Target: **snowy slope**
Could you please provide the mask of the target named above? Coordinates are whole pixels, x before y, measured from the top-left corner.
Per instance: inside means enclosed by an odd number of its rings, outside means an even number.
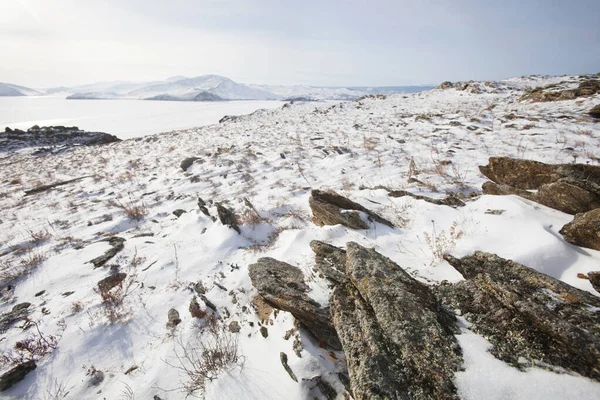
[[[211,338],[208,319],[195,319],[188,309],[201,281],[207,300],[217,306],[216,325],[227,327],[237,321],[241,332],[223,336],[238,342],[238,361],[206,383],[206,399],[289,399],[322,398],[311,378],[321,375],[345,398],[336,372],[343,367],[344,355],[324,349],[305,331],[285,335],[293,326],[293,317],[286,312],[271,313],[261,322],[251,299],[257,294],[248,277],[248,265],[262,257],[272,257],[300,267],[308,278],[312,298],[327,303],[329,287],[312,269],[314,261],[308,242],[316,238],[341,247],[350,240],[377,249],[422,282],[457,281],[462,276],[447,263],[436,258],[424,235],[445,235],[454,224],[463,234],[445,250],[458,257],[481,249],[524,264],[598,296],[589,282],[576,276],[600,269],[600,252],[568,245],[557,231],[574,217],[514,196],[481,196],[481,185],[485,180],[476,166],[486,164],[489,156],[508,156],[550,162],[600,163],[600,126],[584,113],[600,101],[599,96],[558,102],[532,103],[517,101],[531,80],[519,78],[500,82],[471,84],[476,90],[437,89],[414,94],[382,96],[338,104],[296,103],[274,110],[264,110],[212,126],[157,135],[45,157],[15,154],[0,158],[4,178],[0,183],[0,255],[4,278],[12,268],[34,266],[29,275],[19,278],[11,288],[3,287],[0,312],[7,312],[16,304],[27,301],[42,333],[58,337],[56,349],[40,359],[36,370],[1,396],[8,399],[38,399],[68,392],[66,399],[133,398],[184,399],[189,378],[179,362],[187,363],[183,351]],[[578,376],[534,368],[518,371],[490,355],[488,342],[463,324],[459,341],[464,350],[465,370],[457,373],[456,382],[462,399],[598,399],[600,383]],[[308,201],[311,188],[334,189],[397,224],[397,230],[374,224],[370,230],[353,230],[338,226],[317,227],[312,223]],[[391,198],[378,184],[439,198],[447,191],[464,195],[468,205],[458,210],[409,198]],[[96,284],[110,274],[110,267],[128,274],[118,291],[124,295],[116,314],[105,306]],[[200,212],[197,199],[202,197],[211,216],[216,216],[215,202],[223,202],[241,217],[241,234]],[[88,262],[111,248],[107,240],[115,235],[125,239],[123,250],[104,267],[96,268]],[[19,341],[37,331],[12,328],[1,335],[0,347],[5,354]],[[80,177],[88,177],[37,196],[24,196],[25,189]],[[299,382],[292,381],[281,365],[280,352],[284,352]],[[175,327],[167,327],[167,313],[176,308],[182,321]],[[180,162],[190,156],[200,157],[187,171],[181,171]],[[304,345],[299,357],[294,353],[295,340]],[[128,217],[134,210],[144,215],[139,221]],[[556,78],[536,78],[538,86]],[[199,299],[200,307],[210,313],[207,303]],[[185,211],[179,218],[171,213],[178,209]],[[260,217],[243,201],[246,197]],[[498,216],[487,211],[504,210]]]
[[[25,96],[40,95],[41,93],[36,90],[21,86],[5,83],[0,82],[0,96]]]

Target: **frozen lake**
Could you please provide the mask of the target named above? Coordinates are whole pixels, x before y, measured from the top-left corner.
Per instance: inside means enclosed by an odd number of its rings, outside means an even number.
[[[63,97],[42,96],[41,97],[0,97],[0,132],[7,126],[13,128],[26,129],[34,125],[45,126],[54,125],[75,126],[87,131],[99,131],[113,134],[122,139],[137,137],[178,129],[182,129],[215,124],[225,115],[245,115],[262,108],[276,108],[282,106],[285,102],[275,101],[236,101],[214,102],[191,102],[132,100],[67,100]]]

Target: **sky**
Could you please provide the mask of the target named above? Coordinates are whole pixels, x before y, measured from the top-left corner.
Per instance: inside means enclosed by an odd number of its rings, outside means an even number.
[[[305,0],[299,1],[271,0],[0,0],[0,81],[36,88],[73,85],[112,80],[143,81],[161,80],[176,75],[191,77],[207,74],[219,74],[243,83],[322,85],[327,86],[369,86],[435,84],[447,80],[494,80],[529,74],[568,74],[600,72],[600,0],[594,0]]]

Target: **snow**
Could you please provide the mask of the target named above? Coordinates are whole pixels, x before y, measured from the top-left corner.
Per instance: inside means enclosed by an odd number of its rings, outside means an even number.
[[[498,91],[483,89],[481,95],[449,89],[342,103],[295,103],[220,124],[141,137],[101,147],[80,148],[52,156],[15,155],[1,159],[4,180],[0,181],[0,252],[29,247],[48,259],[15,285],[12,299],[2,300],[0,312],[7,312],[15,303],[30,301],[43,333],[60,332],[59,321],[67,324],[55,352],[41,359],[37,369],[3,395],[7,399],[40,399],[58,383],[69,388],[67,399],[122,398],[129,387],[137,398],[183,399],[187,395],[180,390],[187,376],[168,364],[177,364],[177,343],[207,336],[199,328],[207,323],[193,318],[188,311],[194,284],[201,279],[208,299],[219,308],[223,324],[238,321],[242,331],[237,335],[243,364],[233,366],[206,384],[206,399],[300,399],[318,395],[309,379],[320,375],[342,393],[336,374],[343,364],[343,354],[322,349],[301,329],[302,358],[295,356],[292,339],[282,338],[294,323],[289,313],[271,314],[264,339],[250,300],[257,294],[248,277],[248,266],[261,257],[272,257],[302,268],[313,298],[323,304],[328,302],[328,285],[312,271],[313,255],[308,243],[315,238],[341,247],[350,240],[377,249],[422,282],[457,281],[463,277],[447,263],[434,256],[425,235],[448,239],[446,250],[457,257],[480,249],[510,258],[597,295],[589,282],[576,276],[599,268],[600,252],[569,245],[556,232],[574,217],[513,196],[479,196],[484,178],[476,167],[487,163],[487,157],[503,155],[549,162],[576,162],[599,164],[600,126],[583,115],[599,98],[551,103],[520,103],[516,100],[532,79],[517,78],[496,84]],[[600,384],[578,376],[537,369],[518,371],[489,355],[486,340],[470,331],[463,320],[462,334],[457,336],[465,355],[465,370],[455,375],[462,399],[598,398]],[[308,200],[311,188],[334,189],[397,224],[395,230],[375,223],[370,230],[353,230],[340,226],[318,227],[312,224]],[[110,272],[105,268],[95,268],[87,262],[110,248],[109,243],[98,241],[114,233],[126,239],[124,250],[109,262],[135,279],[122,307],[129,315],[111,325],[95,285]],[[379,185],[439,198],[447,191],[475,195],[463,208],[455,209],[409,198],[391,198]],[[199,196],[207,202],[222,201],[242,217],[241,235],[200,212],[196,203]],[[92,177],[38,195],[23,197],[24,188],[88,175]],[[149,115],[130,107],[128,129],[146,130]],[[149,214],[141,221],[130,221],[118,204],[143,206]],[[126,102],[81,102],[108,116]],[[3,353],[27,333],[13,327],[0,343]],[[90,386],[86,372],[93,366],[106,374],[100,386]],[[174,116],[182,103],[143,102]],[[20,262],[28,253],[14,251],[0,257],[2,265]],[[175,329],[165,326],[170,308],[178,309],[182,322]],[[284,351],[299,382],[292,381],[281,365],[279,353]],[[178,164],[189,155],[202,158],[183,173]],[[244,204],[244,196],[253,204],[263,221],[251,218],[252,212]],[[48,239],[34,244],[32,232],[48,231]],[[535,78],[536,85],[544,85],[556,78]],[[176,208],[188,211],[178,218],[171,214]],[[79,109],[83,122],[92,108]],[[462,233],[452,241],[451,226]],[[214,203],[207,204],[211,215],[216,215]],[[201,103],[185,103],[185,107],[201,107]],[[139,368],[128,374],[123,373],[135,364]],[[407,182],[410,175],[423,183]],[[51,112],[35,118],[51,119]],[[510,113],[519,118],[505,120]],[[497,216],[488,210],[502,210]]]

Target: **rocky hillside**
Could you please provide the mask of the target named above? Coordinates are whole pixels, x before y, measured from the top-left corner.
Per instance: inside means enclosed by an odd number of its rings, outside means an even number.
[[[289,103],[279,109],[223,119],[219,125],[49,153],[12,152],[2,155],[0,190],[0,348],[0,388],[4,399],[31,399],[183,399],[190,395],[212,399],[596,399],[600,390],[600,220],[600,121],[598,111],[597,75],[557,77],[521,77],[499,82],[446,82],[436,89],[415,94],[375,95],[339,104]]]

